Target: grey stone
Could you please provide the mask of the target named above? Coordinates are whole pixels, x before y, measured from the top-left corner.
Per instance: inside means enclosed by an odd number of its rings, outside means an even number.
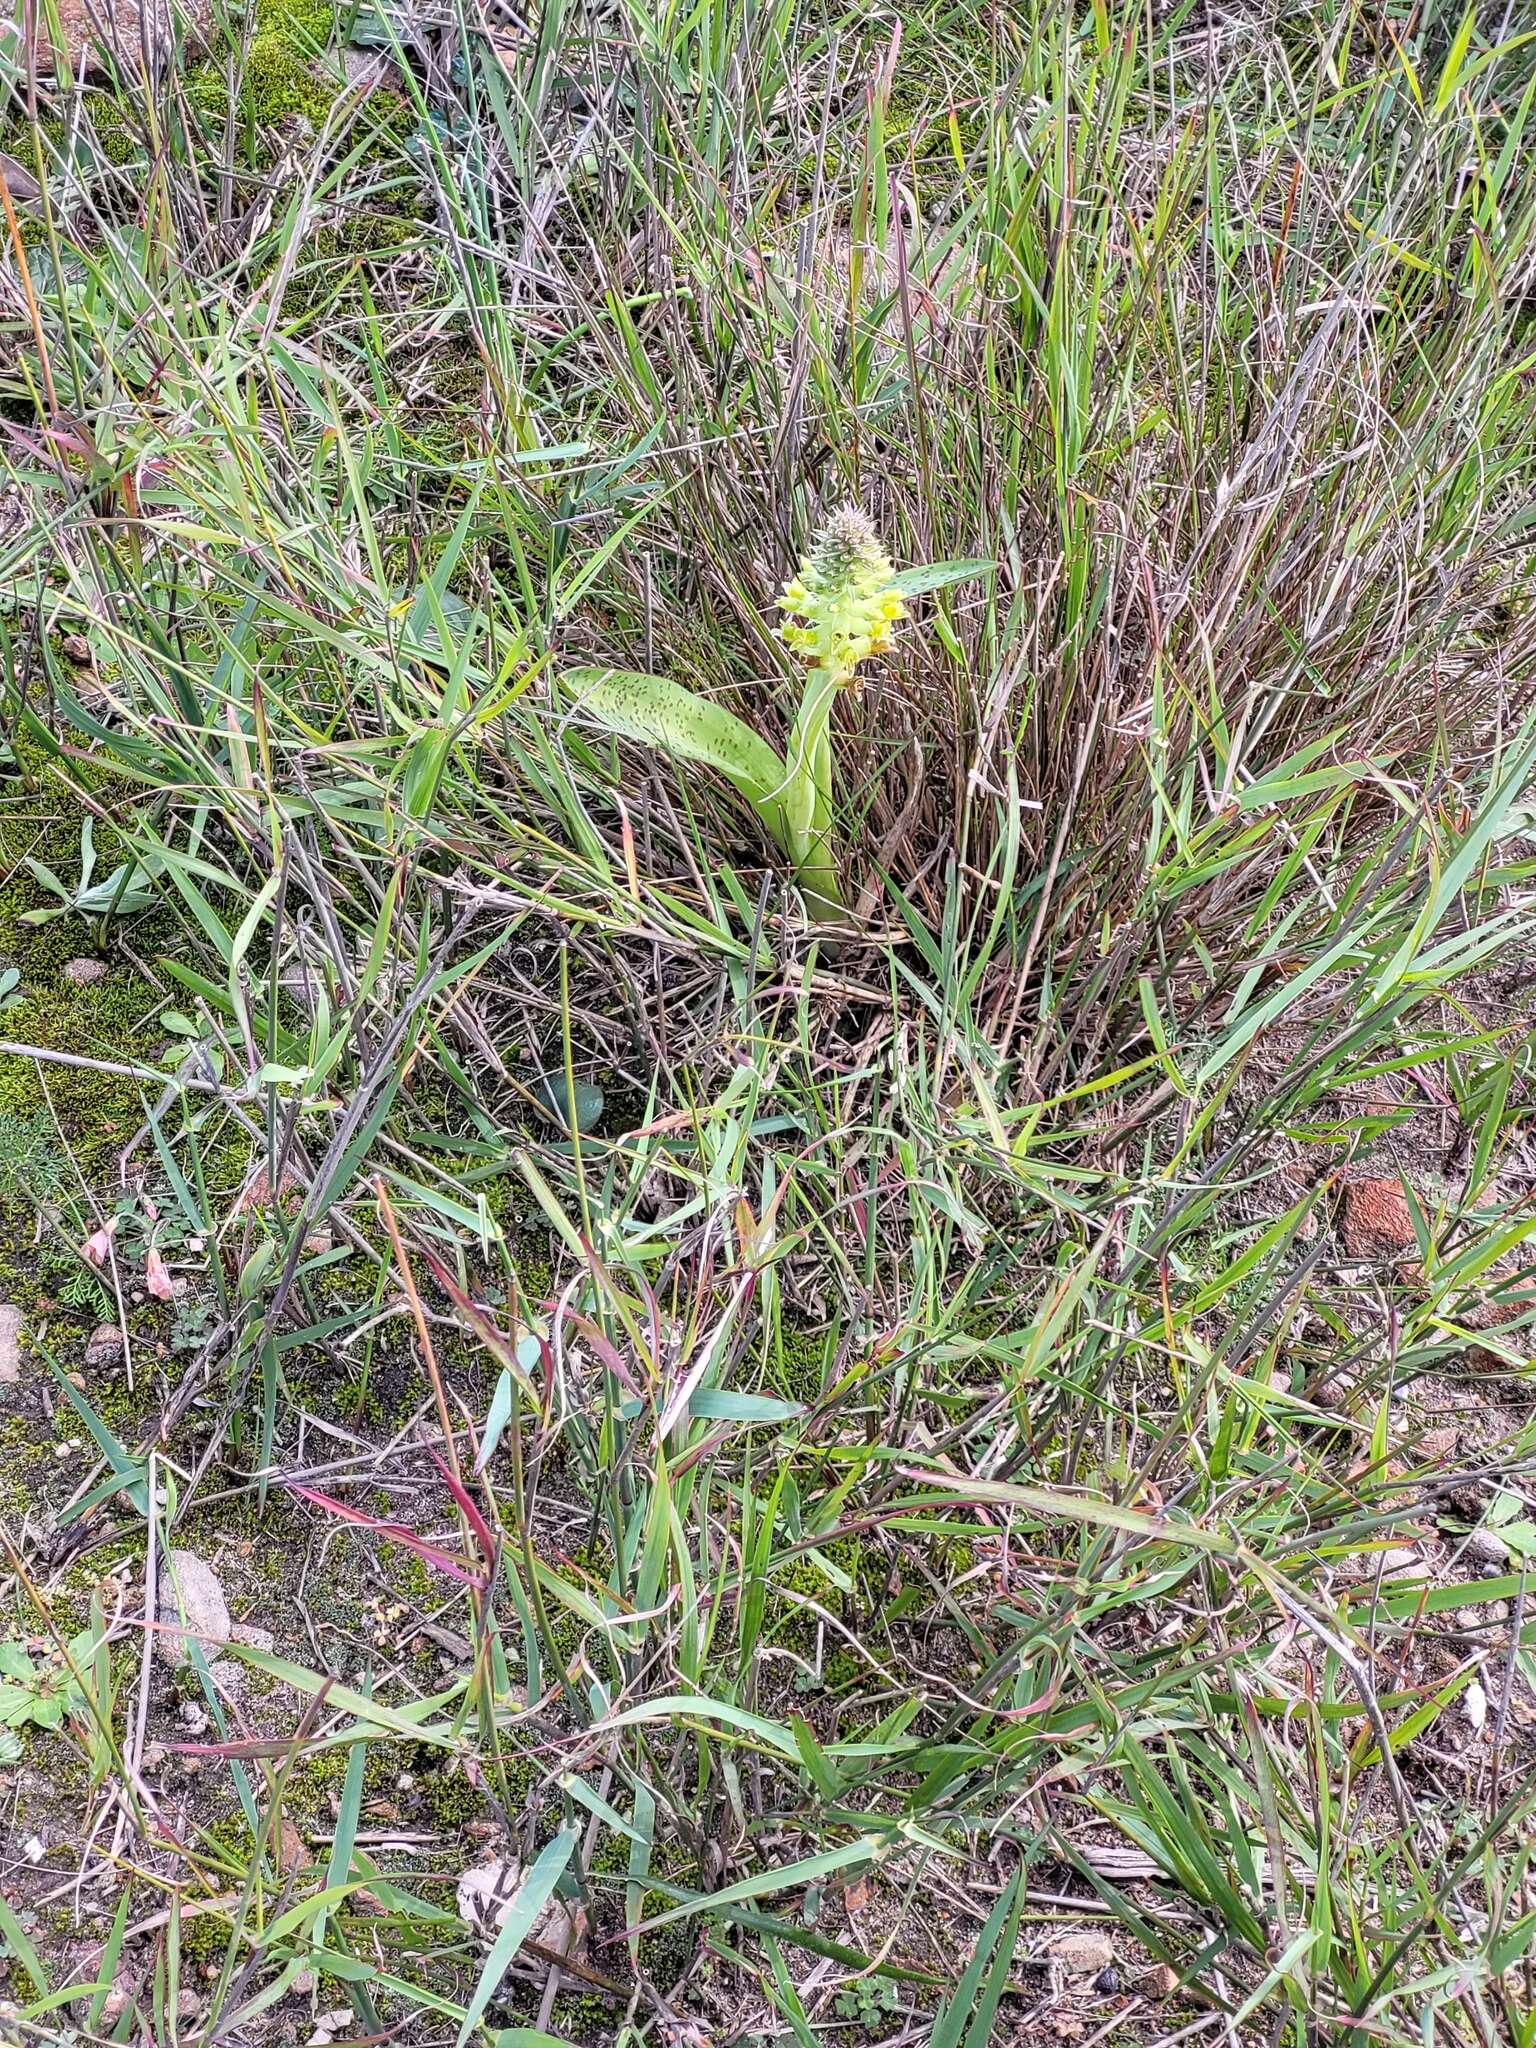
[[[230,1639],[231,1623],[223,1588],[213,1570],[192,1551],[173,1549],[161,1567],[157,1592],[157,1618],[162,1625],[158,1639],[161,1657],[174,1668],[190,1662],[190,1645],[194,1639],[207,1657]],[[186,1624],[185,1631],[178,1625],[184,1612]]]
[[[1048,1951],[1049,1959],[1058,1967],[1074,1975],[1096,1976],[1113,1965],[1116,1956],[1113,1945],[1107,1934],[1097,1928],[1066,1928],[1052,1935]]]
[[[0,1304],[0,1385],[16,1384],[21,1376],[21,1342],[26,1317],[21,1308],[13,1304]]]

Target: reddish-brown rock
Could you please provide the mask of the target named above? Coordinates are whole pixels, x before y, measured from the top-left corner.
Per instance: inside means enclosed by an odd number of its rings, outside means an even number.
[[[118,63],[131,68],[141,65],[146,42],[152,56],[162,55],[171,45],[179,28],[189,41],[197,42],[208,26],[209,0],[56,0],[63,39],[72,71],[78,74],[96,69],[102,44],[115,53]],[[11,17],[19,21],[36,51],[37,69],[42,74],[52,74],[56,63],[39,0],[12,0]]]
[[[1497,1338],[1498,1350],[1482,1345],[1470,1346],[1464,1361],[1472,1370],[1509,1372],[1513,1363],[1527,1359],[1536,1349],[1536,1325],[1521,1319],[1529,1316],[1536,1303],[1536,1291],[1527,1286],[1498,1300],[1486,1300],[1475,1304],[1462,1314],[1461,1320],[1468,1329],[1481,1332],[1508,1331]]]
[[[1340,1230],[1343,1247],[1350,1258],[1365,1261],[1412,1251],[1417,1243],[1411,1210],[1402,1183],[1395,1178],[1369,1178],[1356,1179],[1345,1184]]]

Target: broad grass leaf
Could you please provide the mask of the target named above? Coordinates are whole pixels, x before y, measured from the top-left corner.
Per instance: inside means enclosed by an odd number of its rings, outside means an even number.
[[[501,1983],[513,1959],[551,1895],[577,1844],[579,1831],[567,1828],[550,1839],[515,1894],[478,1981],[457,2039],[456,2048],[465,2048],[481,2017]]]
[[[26,1974],[41,1997],[48,1997],[51,1989],[46,1971],[36,1950],[28,1938],[13,1910],[4,1897],[0,1894],[0,1940],[9,1956]]]
[[[921,595],[985,575],[995,570],[996,564],[992,559],[968,558],[948,560],[916,567],[897,573],[892,580],[893,587],[904,596]]]
[[[513,1382],[511,1372],[503,1368],[493,1392],[474,1468],[476,1472],[483,1472],[499,1443],[513,1410]]]
[[[807,1413],[803,1404],[776,1397],[722,1389],[700,1387],[694,1390],[688,1402],[689,1413],[696,1419],[734,1421],[758,1425],[771,1425],[791,1420]]]
[[[676,760],[707,766],[722,774],[747,798],[782,849],[786,848],[783,794],[787,777],[785,765],[766,742],[733,713],[665,677],[635,671],[581,668],[565,671],[561,682],[581,713],[615,735],[655,747]]]

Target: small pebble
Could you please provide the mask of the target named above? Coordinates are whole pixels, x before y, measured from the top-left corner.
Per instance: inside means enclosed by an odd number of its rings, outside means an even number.
[[[1380,1549],[1364,1549],[1349,1558],[1339,1560],[1342,1575],[1350,1584],[1376,1580],[1378,1573],[1383,1581],[1410,1575],[1423,1576],[1428,1571],[1424,1559],[1416,1548],[1404,1544]]]
[[[1326,1412],[1343,1411],[1348,1409],[1357,1392],[1357,1383],[1354,1377],[1346,1374],[1334,1374],[1313,1389],[1310,1397],[1313,1405]]]
[[[1467,1556],[1482,1562],[1501,1566],[1509,1563],[1511,1555],[1509,1545],[1493,1528],[1481,1527],[1472,1531],[1465,1540],[1464,1551]]]
[[[1461,1627],[1469,1629],[1484,1629],[1508,1620],[1510,1611],[1508,1603],[1502,1600],[1491,1600],[1459,1607],[1456,1611],[1457,1622]],[[1465,1591],[1475,1594],[1476,1586],[1475,1582]]]
[[[1096,1977],[1113,1966],[1114,1948],[1107,1935],[1094,1928],[1065,1929],[1051,1938],[1048,1954],[1051,1960],[1065,1970],[1075,1974]]]
[[[243,1698],[247,1674],[244,1666],[234,1659],[216,1658],[208,1664],[208,1677],[221,1698],[237,1702]]]
[[[80,956],[68,960],[61,970],[63,978],[77,985],[88,985],[104,979],[109,971],[105,961],[87,956]]]
[[[94,1330],[87,1341],[84,1354],[84,1365],[93,1368],[99,1368],[117,1363],[122,1355],[124,1346],[122,1333],[118,1325],[104,1323]]]

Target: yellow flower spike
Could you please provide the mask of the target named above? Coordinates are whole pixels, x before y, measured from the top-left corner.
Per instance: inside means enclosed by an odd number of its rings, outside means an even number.
[[[786,615],[779,629],[784,642],[816,667],[825,669],[838,687],[852,681],[858,662],[892,645],[892,626],[905,615],[905,602],[894,586],[894,569],[867,517],[851,505],[831,515],[796,574],[786,584],[778,603]]]

